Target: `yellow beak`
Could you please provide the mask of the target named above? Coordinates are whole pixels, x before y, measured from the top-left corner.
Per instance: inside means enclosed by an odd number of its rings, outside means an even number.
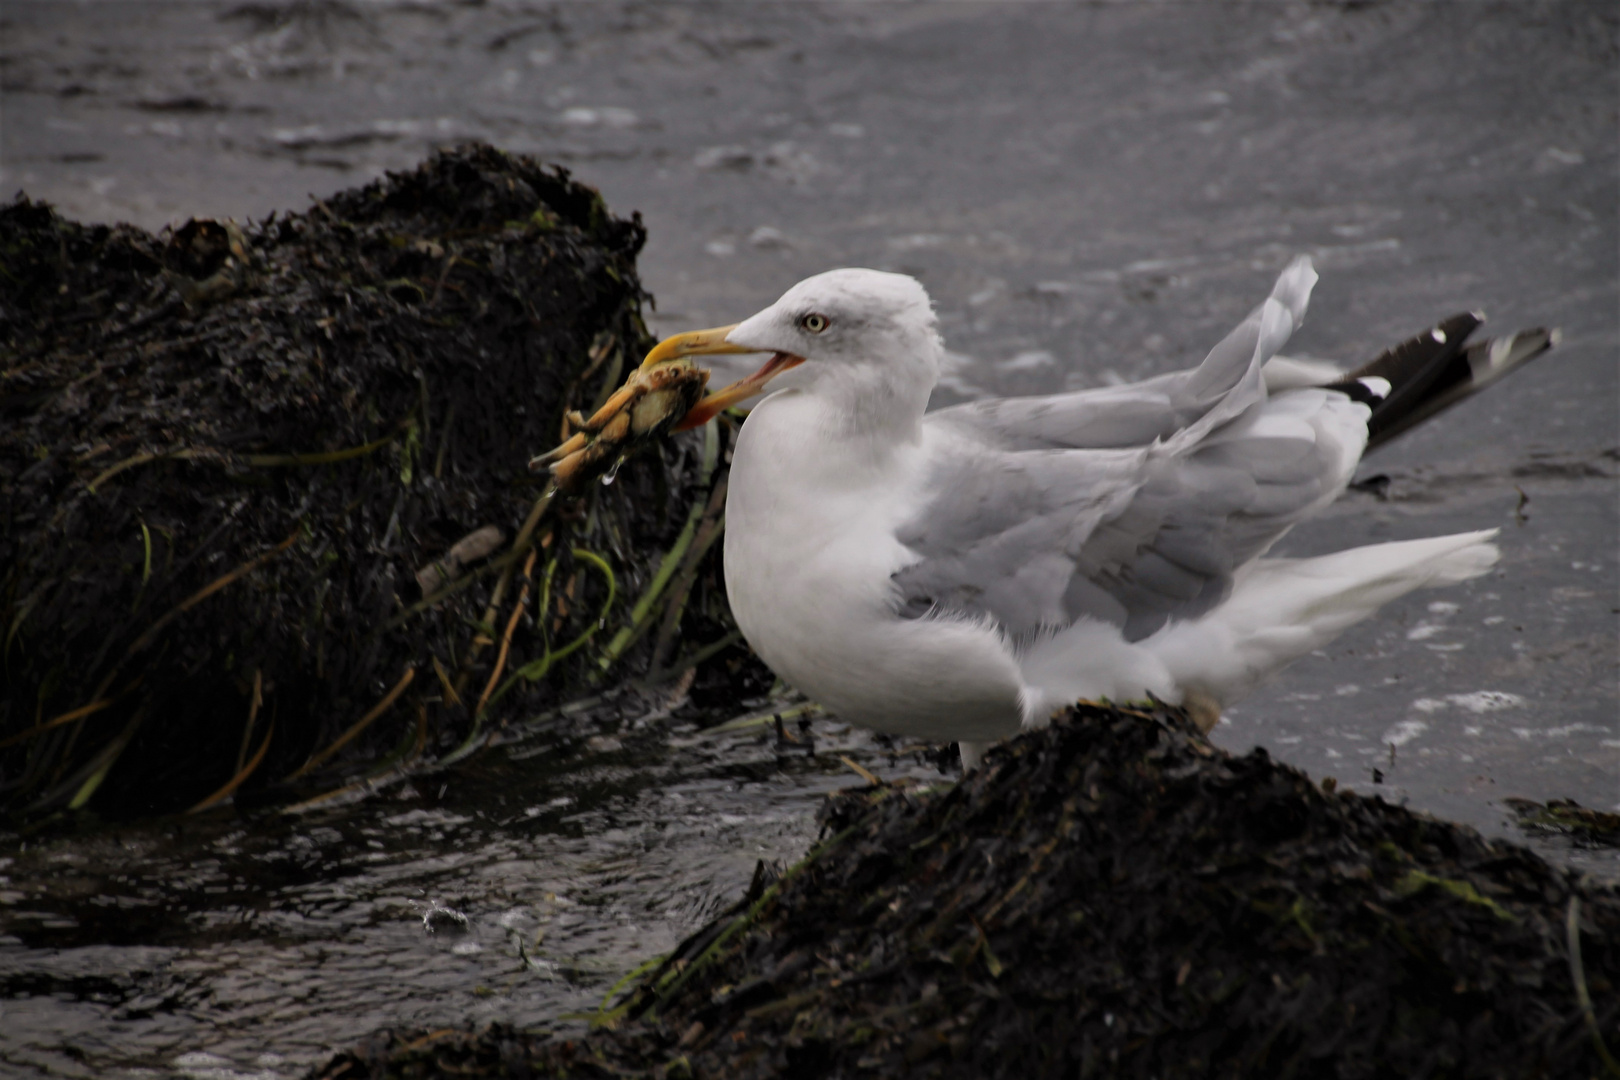
[[[732,325],[688,332],[672,336],[661,341],[648,353],[641,366],[644,370],[661,363],[693,355],[714,354],[739,354],[757,351],[752,349],[727,343],[724,338],[736,327]]]
[[[775,374],[804,362],[804,357],[778,352],[755,373],[705,397],[674,427],[675,431],[689,430],[700,426],[727,408],[760,392]],[[759,351],[726,342],[726,338],[735,325],[689,332],[673,336],[662,341],[648,354],[641,365],[643,370],[661,363],[696,355],[737,354]]]

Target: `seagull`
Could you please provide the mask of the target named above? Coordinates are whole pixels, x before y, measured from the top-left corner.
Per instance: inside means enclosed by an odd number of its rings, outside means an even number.
[[[846,720],[881,732],[960,744],[965,769],[975,766],[988,744],[1040,725],[1075,700],[1158,700],[1183,706],[1207,733],[1227,706],[1382,606],[1418,588],[1453,585],[1486,573],[1498,560],[1494,529],[1358,547],[1311,559],[1266,557],[1279,538],[1342,494],[1365,450],[1497,379],[1556,342],[1556,332],[1534,331],[1467,345],[1482,315],[1456,315],[1351,373],[1278,354],[1303,319],[1317,274],[1304,256],[1284,268],[1269,296],[1196,367],[1129,385],[1044,396],[979,401],[926,412],[945,355],[929,295],[913,277],[867,269],[838,269],[806,279],[743,323],[668,337],[647,356],[644,369],[702,354],[771,353],[758,373],[700,402],[680,423],[686,429],[775,384],[746,417],[735,446],[726,501],[725,578],[731,609],[748,644],[782,679]]]

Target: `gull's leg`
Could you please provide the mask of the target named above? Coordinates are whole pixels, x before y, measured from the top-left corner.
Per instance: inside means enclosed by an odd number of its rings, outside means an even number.
[[[964,775],[978,766],[985,752],[991,744],[987,742],[967,741],[959,741],[958,744]]]
[[[1220,704],[1213,698],[1200,692],[1189,690],[1184,693],[1182,706],[1200,731],[1206,736],[1220,721],[1222,710]]]

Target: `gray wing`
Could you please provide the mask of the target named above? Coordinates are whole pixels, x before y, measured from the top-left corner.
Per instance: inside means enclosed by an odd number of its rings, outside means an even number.
[[[894,575],[902,613],[916,617],[934,610],[990,617],[1019,640],[1088,617],[1118,624],[1130,641],[1149,635],[1173,618],[1195,617],[1228,595],[1234,571],[1263,552],[1296,521],[1339,494],[1365,442],[1367,410],[1336,393],[1303,389],[1267,399],[1259,370],[1300,322],[1314,275],[1306,262],[1296,262],[1280,279],[1270,299],[1213,351],[1200,368],[1129,387],[1052,398],[1016,399],[941,410],[928,418],[933,456],[926,504],[897,534],[919,559]]]
[[[983,400],[936,411],[929,419],[1008,450],[1142,447],[1158,439],[1167,439],[1224,406],[1220,419],[1229,419],[1262,396],[1260,370],[1301,323],[1316,276],[1307,257],[1299,257],[1280,276],[1270,297],[1212,350],[1198,367],[1127,385],[1047,396]],[[1272,308],[1273,320],[1266,325],[1265,313]],[[1322,376],[1323,384],[1339,373]]]

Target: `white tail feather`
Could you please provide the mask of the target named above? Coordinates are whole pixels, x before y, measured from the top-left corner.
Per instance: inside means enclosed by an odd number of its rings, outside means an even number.
[[[1290,357],[1279,354],[1271,357],[1262,368],[1262,374],[1268,394],[1277,394],[1285,390],[1309,387],[1321,387],[1342,379],[1345,373],[1338,365],[1330,361],[1299,357]]]
[[[1382,606],[1416,589],[1454,584],[1485,574],[1497,561],[1499,550],[1490,542],[1497,530],[1367,546],[1311,559],[1261,559],[1244,569],[1229,600],[1198,620],[1174,624],[1140,643],[1162,661],[1178,689],[1206,694],[1224,707],[1262,684],[1289,662],[1320,647]]]

